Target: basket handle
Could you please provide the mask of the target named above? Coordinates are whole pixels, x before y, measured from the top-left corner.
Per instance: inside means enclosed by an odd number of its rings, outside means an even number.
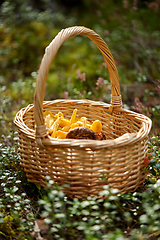
[[[34,106],[35,122],[37,127],[42,127],[43,124],[44,126],[43,109],[43,105],[45,89],[45,85],[50,66],[59,49],[61,46],[68,38],[79,35],[84,35],[91,39],[99,49],[103,56],[107,64],[111,83],[111,97],[110,112],[112,112],[113,108],[122,106],[122,102],[120,88],[119,84],[118,71],[117,71],[113,57],[107,45],[101,37],[92,30],[89,29],[82,26],[74,26],[76,27],[65,28],[67,29],[62,29],[58,34],[46,48],[45,53],[42,59],[37,79],[36,87],[34,97]],[[44,135],[46,135],[46,131],[44,128]],[[42,132],[42,128],[41,131],[42,136]]]

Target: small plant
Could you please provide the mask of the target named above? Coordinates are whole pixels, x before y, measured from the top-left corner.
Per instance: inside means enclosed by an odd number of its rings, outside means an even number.
[[[142,103],[138,97],[136,97],[135,100],[135,105],[133,107],[134,110],[142,114],[147,116],[152,119],[152,123],[154,131],[155,132],[159,133],[160,122],[159,117],[158,119],[160,109],[160,105],[157,105],[153,107],[150,106],[150,107]],[[148,99],[146,95],[147,95],[146,93],[144,98],[147,98]],[[147,90],[146,92],[148,92]]]
[[[105,239],[126,239],[135,240],[147,238],[148,235],[158,236],[159,232],[159,220],[158,222],[160,208],[159,199],[159,180],[154,185],[152,184],[142,191],[138,191],[133,193],[119,194],[118,190],[114,189],[109,189],[108,185],[104,186],[104,190],[99,193],[102,198],[94,197],[89,197],[85,199],[68,199],[63,192],[63,187],[58,186],[47,176],[48,186],[49,188],[46,195],[40,200],[38,202],[41,208],[44,221],[49,227],[48,237],[52,235],[52,239],[82,239],[86,240],[90,239],[94,240]],[[152,192],[148,197],[148,191]],[[149,218],[150,214],[152,218]]]
[[[159,178],[155,184],[151,184],[148,186],[148,190],[143,192],[142,195],[143,198],[141,203],[143,207],[143,212],[141,216],[139,218],[140,224],[140,228],[146,235],[147,237],[147,234],[154,234],[152,235],[158,238],[156,239],[160,239],[160,221],[159,223],[160,215],[160,180]]]
[[[138,111],[139,112],[148,116],[149,117],[151,117],[151,112],[150,114],[151,108],[149,108],[145,106],[144,105],[142,102],[140,102],[139,98],[136,97],[135,99],[135,103],[136,107],[135,105],[134,110]]]
[[[30,240],[30,232],[33,230],[35,215],[34,209],[28,196],[30,195],[26,193],[26,178],[21,170],[20,166],[19,157],[17,150],[18,146],[17,145],[17,132],[11,132],[9,136],[4,138],[1,135],[0,144],[0,193],[1,191],[0,200],[0,240],[2,236],[8,239],[20,239],[25,240],[27,236]]]
[[[149,154],[150,154],[149,158],[150,162],[148,167],[150,172],[151,172],[151,174],[157,178],[159,178],[160,174],[160,137],[158,136],[152,136],[149,142]]]
[[[27,197],[25,192],[21,193],[20,189],[21,185],[20,186],[21,181],[17,179],[17,175],[18,174],[9,172],[9,170],[5,170],[2,174],[2,177],[0,178],[1,182],[1,189],[3,189],[3,191],[0,200],[0,235],[3,236],[7,237],[7,239],[25,239],[30,236],[30,232],[33,231],[34,221],[34,215],[32,209],[30,200]]]
[[[118,204],[115,203],[118,201],[118,196],[114,196],[113,194],[117,193],[117,190],[109,190],[108,186],[104,186],[104,190],[100,192],[100,195],[103,196],[107,195],[107,200],[99,199],[96,197],[89,197],[85,199],[80,200],[76,198],[72,200],[67,198],[62,191],[64,187],[55,186],[53,181],[47,176],[49,190],[47,195],[42,199],[37,202],[42,206],[42,214],[45,219],[45,223],[50,225],[50,229],[49,234],[52,235],[53,239],[79,239],[79,237],[86,239],[92,239],[96,240],[100,239],[104,239],[104,235],[109,229],[110,231],[114,229],[114,224],[117,223],[121,225],[120,221],[120,217],[118,215]],[[122,232],[119,228],[118,235],[122,234]]]

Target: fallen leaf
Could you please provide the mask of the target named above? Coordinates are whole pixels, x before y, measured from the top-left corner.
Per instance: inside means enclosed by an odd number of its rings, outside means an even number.
[[[44,218],[43,220],[39,220],[35,221],[34,230],[35,231],[31,233],[31,236],[36,240],[44,240],[44,237],[43,239],[42,235],[47,234],[48,234],[49,227],[48,225],[44,223]]]

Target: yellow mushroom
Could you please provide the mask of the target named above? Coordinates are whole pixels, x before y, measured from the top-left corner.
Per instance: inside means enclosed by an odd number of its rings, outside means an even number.
[[[70,127],[71,126],[64,126],[62,129],[62,131],[67,132],[69,131]]]
[[[101,133],[102,129],[102,125],[100,121],[98,120],[96,120],[92,123],[91,130],[98,134]]]
[[[71,128],[73,129],[74,128],[79,127],[79,125],[76,121],[75,123],[71,124]]]
[[[63,131],[59,130],[56,132],[56,137],[59,139],[65,139],[67,134],[68,133]]]
[[[83,122],[79,121],[75,122],[81,127],[83,126]]]
[[[76,122],[76,117],[77,109],[73,109],[75,110],[73,112],[70,120],[71,124]]]
[[[46,110],[43,114],[44,118],[48,115],[52,113],[48,110]]]
[[[81,116],[80,121],[84,123],[85,121],[86,124],[90,124],[90,123],[87,119],[86,117],[82,117]]]
[[[56,133],[59,125],[57,121],[56,120],[52,126],[52,132],[51,136],[52,138],[56,138]]]
[[[71,124],[71,122],[69,120],[65,119],[61,119],[60,123],[59,121],[59,126],[62,128],[66,126],[70,126]]]
[[[45,123],[47,128],[50,128],[54,122],[55,121],[51,114],[48,114],[45,118]]]
[[[85,116],[83,119],[83,127],[86,127],[87,122],[87,118]]]
[[[58,112],[58,114],[54,114],[56,115],[53,117],[57,118],[61,117],[64,118],[64,116],[62,112]]]

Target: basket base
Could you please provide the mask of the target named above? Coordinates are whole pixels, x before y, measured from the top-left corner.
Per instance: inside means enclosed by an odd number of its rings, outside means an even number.
[[[36,145],[34,153],[28,154],[31,147],[33,151],[33,142],[29,148],[28,146],[28,151],[24,151],[24,149],[20,148],[20,156],[21,166],[26,175],[29,182],[38,183],[43,187],[47,187],[46,176],[49,176],[57,185],[68,185],[63,189],[67,197],[74,198],[85,198],[89,196],[93,197],[94,196],[100,197],[99,192],[104,190],[104,185],[107,185],[111,188],[118,189],[120,193],[132,192],[142,185],[146,177],[143,171],[144,165],[144,158],[147,152],[147,139],[133,145],[131,150],[131,146],[112,150],[104,149],[93,151],[90,149],[82,149],[77,152],[79,150],[72,148],[54,149],[39,149]],[[138,156],[133,154],[138,151]],[[141,152],[138,150],[141,149]]]

